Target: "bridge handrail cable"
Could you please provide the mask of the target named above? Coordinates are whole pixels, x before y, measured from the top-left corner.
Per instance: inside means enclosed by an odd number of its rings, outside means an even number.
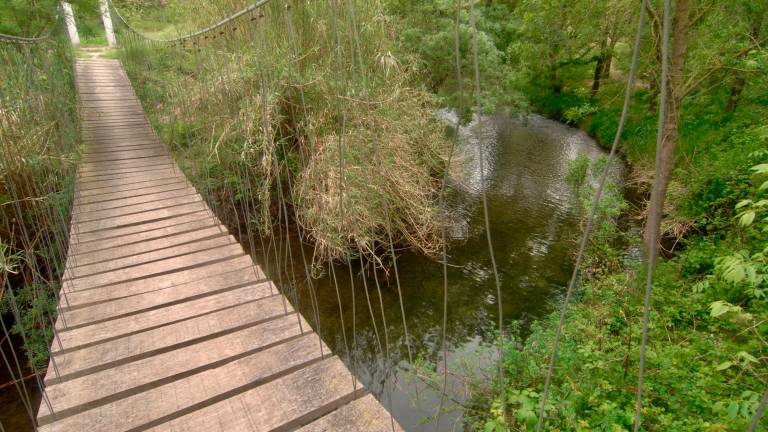
[[[139,31],[128,22],[115,5],[112,0],[107,0],[118,19],[132,32],[140,37],[149,41],[155,42],[166,43],[179,42],[198,37],[217,29],[238,18],[262,7],[269,3],[272,0],[260,0],[241,10],[209,26],[197,31],[173,38],[155,38],[147,35]]]

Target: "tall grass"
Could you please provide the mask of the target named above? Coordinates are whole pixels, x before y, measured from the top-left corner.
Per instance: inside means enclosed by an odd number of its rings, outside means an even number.
[[[12,315],[14,323],[13,332],[25,340],[28,357],[34,366],[44,369],[47,362],[52,323],[55,318],[55,300],[66,256],[69,214],[73,191],[77,145],[76,101],[72,76],[72,54],[68,41],[57,24],[50,40],[38,44],[22,45],[0,43],[0,115],[0,250],[0,310],[3,316]]]
[[[433,254],[439,246],[439,226],[436,207],[438,181],[447,147],[442,127],[432,116],[433,98],[416,84],[412,65],[394,56],[391,33],[396,26],[377,3],[363,2],[290,2],[290,9],[277,1],[205,37],[182,44],[149,43],[122,29],[122,59],[152,120],[178,158],[183,169],[227,224],[268,234],[278,226],[296,223],[315,246],[315,264],[357,253],[376,259],[390,250],[391,243]],[[151,34],[169,36],[167,28],[202,27],[211,23],[199,17],[225,16],[246,5],[242,0],[214,5],[169,2],[169,8],[179,13],[165,28],[156,28]],[[153,23],[163,12],[141,8],[127,11],[129,21],[146,30],[145,16]]]

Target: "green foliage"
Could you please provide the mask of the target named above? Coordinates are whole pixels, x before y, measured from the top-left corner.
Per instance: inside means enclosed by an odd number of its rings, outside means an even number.
[[[53,336],[51,325],[51,320],[56,318],[56,300],[52,293],[54,289],[58,291],[58,286],[52,286],[32,284],[28,284],[13,293],[13,299],[10,291],[5,291],[0,303],[0,315],[12,315],[19,318],[14,324],[12,328],[13,333],[22,338],[25,342],[24,346],[30,364],[39,371],[44,371],[48,365],[48,348]]]
[[[566,175],[566,180],[571,187],[578,191],[583,187],[588,178],[588,174],[590,165],[590,158],[585,154],[579,153],[576,158],[569,164],[568,171]]]
[[[315,242],[315,263],[359,253],[376,258],[390,241],[434,255],[440,239],[436,208],[438,182],[447,145],[442,125],[430,114],[435,105],[433,98],[417,85],[410,58],[400,56],[387,35],[397,24],[376,5],[355,1],[354,18],[348,2],[334,14],[326,5],[312,4],[290,9],[295,35],[288,34],[286,9],[276,4],[267,6],[258,20],[243,19],[221,29],[218,39],[198,40],[198,49],[160,44],[148,44],[123,32],[124,48],[120,54],[134,85],[154,124],[179,159],[181,167],[228,226],[269,235],[275,226],[296,222],[306,236]],[[169,9],[186,11],[173,22],[197,22],[201,13],[186,2],[169,2]],[[127,8],[127,15],[150,17],[142,25],[165,12]],[[172,23],[154,29],[154,34],[167,34]],[[235,1],[224,15],[245,4]],[[341,40],[356,43],[336,45],[335,31]],[[199,7],[216,11],[216,6],[200,3]]]
[[[418,57],[414,63],[425,80],[429,89],[439,95],[441,104],[454,107],[464,106],[464,114],[475,110],[475,77],[473,53],[471,17],[468,4],[464,4],[460,14],[459,29],[459,44],[463,93],[463,100],[459,100],[459,85],[456,67],[456,1],[444,0],[433,2],[414,2],[402,0],[390,0],[387,5],[389,11],[405,20],[404,30],[399,33],[398,53],[405,57],[414,55]],[[518,24],[515,20],[511,5],[501,2],[478,3],[475,7],[478,54],[478,65],[481,72],[481,108],[485,114],[503,107],[525,107],[525,99],[514,85],[516,77],[510,66],[510,60],[504,48],[516,38]]]
[[[4,0],[0,12],[0,33],[28,37],[41,35],[52,29],[56,26],[56,13],[58,4],[58,0]]]
[[[36,25],[51,32],[51,38],[39,44],[20,45],[0,43],[0,181],[0,293],[0,318],[13,323],[13,332],[26,338],[27,357],[30,363],[44,370],[47,366],[48,350],[51,334],[50,326],[55,317],[54,291],[58,289],[66,252],[68,222],[73,192],[78,141],[76,101],[72,72],[72,51],[60,20],[46,21],[55,10],[57,2],[11,2],[8,9],[0,9],[0,31],[18,30],[18,34],[30,35]]]
[[[649,343],[644,426],[645,430],[745,430],[765,387],[760,377],[765,369],[766,310],[764,208],[768,166],[762,165],[768,143],[763,125],[768,105],[765,95],[768,83],[758,77],[766,50],[754,49],[741,59],[732,56],[747,43],[743,37],[753,17],[736,8],[729,17],[715,6],[697,33],[687,66],[692,77],[704,70],[712,74],[687,96],[682,109],[678,165],[668,197],[666,230],[686,248],[657,268]],[[628,208],[619,189],[606,194],[582,272],[584,284],[573,307],[560,346],[545,430],[629,430],[632,426],[642,303],[635,294],[638,269],[623,260],[623,236],[616,219]],[[611,73],[604,77],[597,95],[589,94],[595,67],[588,63],[598,51],[600,34],[588,27],[594,17],[579,24],[579,15],[591,13],[557,1],[534,2],[512,12],[520,40],[504,47],[517,90],[524,93],[536,111],[582,127],[606,147],[613,141],[620,112],[628,61],[628,35],[619,33]],[[650,45],[644,45],[640,75],[650,86],[638,86],[620,145],[641,185],[651,177],[646,173],[655,153],[656,122],[654,80],[657,71]],[[558,314],[532,326],[529,336],[511,341],[505,350],[506,394],[535,400],[542,389]],[[487,383],[477,384],[467,424],[474,430],[531,430],[528,401],[507,399],[508,418],[501,418],[499,394],[501,383],[493,382],[489,393]],[[594,192],[588,185],[598,171],[579,158],[569,167],[568,180],[580,193],[583,208],[588,208]],[[723,80],[729,84],[742,77],[748,83],[740,97],[736,112],[723,113],[733,89],[720,87]],[[712,57],[741,64],[746,75],[730,74],[712,63]],[[622,2],[600,2],[616,8]]]
[[[597,273],[604,273],[617,270],[621,264],[623,241],[623,235],[619,226],[619,218],[628,208],[628,204],[624,197],[620,188],[620,174],[616,168],[609,174],[603,189],[601,200],[595,214],[595,219],[582,273],[587,277],[591,277]],[[593,161],[586,154],[579,154],[570,164],[566,176],[566,180],[575,190],[579,199],[579,206],[582,211],[582,224],[585,224],[593,205],[597,185],[606,168],[607,158],[603,156]]]
[[[758,164],[752,168],[751,196],[738,202],[729,230],[687,242],[687,248],[670,261],[662,262],[656,272],[647,362],[644,426],[647,430],[744,430],[754,414],[764,387],[761,377],[767,365],[763,353],[768,347],[764,341],[768,335],[765,250],[768,245],[767,218],[762,176],[768,169],[768,165]],[[634,294],[636,268],[630,264],[617,271],[588,278],[579,300],[573,305],[561,344],[547,411],[547,428],[561,430],[626,430],[632,427],[642,299]],[[529,406],[542,389],[558,314],[554,312],[546,321],[532,325],[530,337],[510,341],[504,352],[509,413],[507,420],[500,418],[498,383],[494,383],[495,393],[476,391],[473,399],[475,408],[484,407],[485,415],[470,415],[470,425],[477,430],[502,430],[502,424],[513,430],[531,430]]]
[[[74,15],[79,37],[81,41],[81,45],[106,45],[105,35],[99,7],[99,0],[80,0],[72,3]]]

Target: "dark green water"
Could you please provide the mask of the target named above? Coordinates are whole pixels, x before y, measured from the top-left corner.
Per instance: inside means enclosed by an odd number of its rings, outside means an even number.
[[[447,335],[449,350],[449,370],[459,371],[458,365],[469,365],[471,369],[487,362],[488,350],[482,357],[477,349],[484,343],[491,342],[498,317],[498,301],[484,227],[480,191],[486,190],[491,230],[501,284],[504,321],[508,324],[516,322],[523,326],[551,311],[570,276],[579,221],[578,204],[565,179],[569,164],[580,152],[597,158],[601,153],[595,142],[579,130],[536,116],[521,119],[499,115],[462,129],[460,144],[455,154],[456,163],[451,171],[450,213],[453,220],[450,232],[448,268],[449,296]],[[442,364],[441,347],[443,300],[443,267],[441,263],[408,251],[398,257],[397,265],[411,350],[409,354],[394,275],[373,277],[370,270],[363,272],[359,265],[337,265],[323,277],[312,281],[317,299],[318,326],[300,255],[302,246],[295,238],[278,244],[267,259],[275,279],[282,278],[284,287],[293,276],[299,289],[299,308],[333,351],[347,361],[367,388],[384,404],[407,431],[435,431],[434,416],[441,397],[412,373],[411,360],[422,358]],[[446,403],[439,430],[461,430],[461,413],[454,403]],[[462,377],[450,375],[451,396],[460,400],[466,394]],[[478,141],[487,161],[485,175],[481,176],[477,154]],[[275,260],[274,255],[285,257],[289,245],[294,264],[293,273],[285,259]],[[304,245],[306,259],[311,261],[311,246]],[[290,288],[286,288],[287,294],[296,303]]]

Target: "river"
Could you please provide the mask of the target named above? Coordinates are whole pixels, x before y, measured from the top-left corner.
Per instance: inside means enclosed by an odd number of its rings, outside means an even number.
[[[453,163],[447,203],[450,217],[448,260],[449,301],[447,333],[451,399],[461,401],[466,395],[465,374],[480,371],[491,352],[479,349],[493,340],[498,304],[484,228],[481,193],[487,193],[489,218],[502,290],[502,302],[506,326],[516,322],[523,327],[551,311],[570,275],[580,215],[578,203],[565,178],[570,163],[580,152],[595,158],[603,153],[594,141],[580,130],[534,115],[515,117],[499,114],[461,128]],[[423,364],[421,359],[442,364],[441,347],[443,299],[443,264],[415,253],[405,252],[396,259],[406,319],[404,327],[394,275],[362,278],[359,266],[337,265],[312,284],[317,296],[318,326],[306,282],[300,283],[299,308],[330,348],[350,365],[364,385],[377,397],[407,431],[435,431],[434,415],[440,403],[440,394],[414,374],[414,363]],[[302,271],[301,246],[295,238],[283,238],[266,254],[256,250],[253,255],[265,268],[286,268],[286,272],[271,271],[272,279],[287,281]],[[7,430],[25,430],[28,419],[14,385],[0,389],[0,420]],[[448,431],[462,430],[461,411],[454,401],[446,400],[439,430]],[[274,255],[284,256],[289,247],[297,267],[279,266]],[[477,150],[479,145],[485,154],[485,173],[481,175]],[[440,112],[445,121],[456,122],[450,112]],[[410,337],[408,345],[404,336],[406,325]]]
[[[595,159],[604,153],[594,140],[578,129],[535,115],[520,117],[499,114],[461,128],[452,168],[447,208],[451,219],[448,258],[449,302],[447,333],[451,399],[461,401],[466,395],[465,375],[479,372],[488,359],[490,351],[479,348],[492,343],[498,317],[498,299],[487,244],[481,198],[483,190],[487,193],[489,219],[502,290],[502,304],[506,326],[514,323],[524,329],[532,321],[552,311],[570,276],[579,229],[580,209],[575,194],[565,180],[571,161],[581,153]],[[289,271],[273,272],[273,279],[298,280],[300,309],[331,349],[348,363],[363,383],[391,412],[394,418],[408,431],[435,431],[434,415],[440,404],[440,395],[413,372],[424,370],[423,361],[442,363],[441,346],[443,299],[443,264],[416,253],[406,252],[398,256],[397,265],[406,319],[404,326],[393,269],[387,277],[378,275],[378,284],[368,270],[364,281],[360,266],[337,265],[323,277],[312,281],[317,300],[318,327],[307,284],[302,282],[301,245],[293,238],[287,243],[281,242],[267,258],[271,269],[282,267]],[[439,430],[462,431],[461,412],[456,402],[445,401]],[[274,255],[283,256],[288,245],[299,267],[280,266]],[[483,176],[480,171],[478,147],[482,148],[486,162]],[[442,110],[438,116],[455,125],[455,116]],[[410,337],[410,354],[404,335],[406,326]],[[306,245],[307,261],[312,248]],[[342,306],[340,311],[336,287]]]

